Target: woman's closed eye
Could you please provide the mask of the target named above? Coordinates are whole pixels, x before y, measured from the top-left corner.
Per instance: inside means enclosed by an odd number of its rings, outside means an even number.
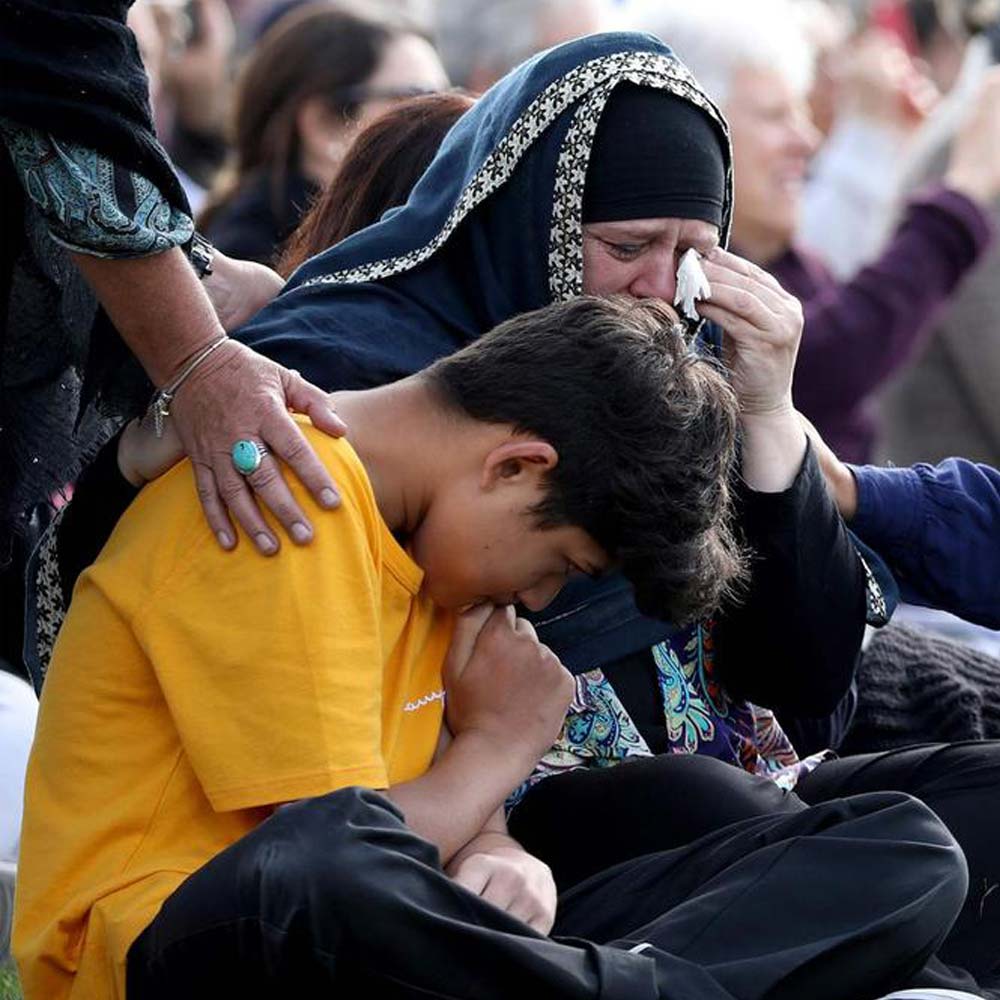
[[[614,242],[606,240],[601,240],[611,255],[622,260],[630,260],[635,258],[641,254],[647,247],[649,243],[618,242]]]

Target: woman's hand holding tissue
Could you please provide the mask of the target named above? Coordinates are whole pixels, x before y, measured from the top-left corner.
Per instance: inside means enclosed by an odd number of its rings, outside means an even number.
[[[724,356],[740,403],[743,432],[743,477],[754,490],[777,493],[789,487],[800,469],[806,446],[806,436],[796,416],[792,400],[792,379],[803,328],[803,314],[800,302],[784,290],[773,276],[746,260],[717,247],[702,260],[702,267],[711,289],[709,300],[697,303],[698,314],[716,323],[725,331]]]

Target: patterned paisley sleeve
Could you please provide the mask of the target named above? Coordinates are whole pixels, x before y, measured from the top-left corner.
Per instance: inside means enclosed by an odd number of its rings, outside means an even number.
[[[24,190],[46,220],[52,238],[71,251],[107,258],[138,257],[159,253],[188,242],[193,234],[193,220],[185,213],[172,207],[155,185],[141,175],[128,170],[88,148],[0,119],[0,136],[6,144]]]

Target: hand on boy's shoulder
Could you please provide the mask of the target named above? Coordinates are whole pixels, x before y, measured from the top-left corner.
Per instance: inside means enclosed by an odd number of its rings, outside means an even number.
[[[552,651],[538,641],[534,628],[525,620],[516,618],[513,608],[504,607],[490,610],[476,609],[460,617],[443,672],[447,699],[447,720],[449,728],[457,736],[464,732],[474,731],[496,743],[498,751],[505,753],[522,753],[531,767],[557,738],[574,691],[573,678]]]
[[[310,573],[320,573],[324,550],[346,560],[347,548],[366,553],[371,552],[384,527],[367,473],[356,452],[344,439],[334,440],[307,424],[302,430],[337,483],[342,501],[336,509],[323,511],[296,477],[289,477],[289,486],[296,501],[314,519],[315,533],[311,546],[285,544],[276,560],[261,559],[251,540],[239,529],[237,545],[228,552],[215,543],[198,498],[191,486],[191,471],[185,462],[177,465],[146,486],[124,514],[102,555],[102,564],[118,555],[139,568],[132,573],[134,580],[149,580],[149,588],[156,587],[177,571],[219,572],[228,589],[239,589],[234,577],[245,570],[256,580],[261,575],[293,571],[291,567],[303,567]],[[266,510],[263,514],[274,532],[279,530],[278,520]]]

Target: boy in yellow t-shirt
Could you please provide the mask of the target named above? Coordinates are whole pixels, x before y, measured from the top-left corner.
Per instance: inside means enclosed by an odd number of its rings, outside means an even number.
[[[517,318],[421,374],[378,390],[338,393],[335,404],[352,429],[349,442],[311,436],[342,492],[343,505],[309,548],[287,547],[273,560],[260,559],[246,543],[227,555],[212,541],[182,465],[143,490],[78,586],[53,656],[28,777],[14,947],[28,1000],[259,997],[607,997],[634,1000],[728,996],[696,963],[665,950],[678,933],[658,888],[676,880],[611,875],[602,888],[603,945],[549,939],[556,897],[548,870],[506,836],[501,805],[556,737],[573,690],[571,677],[509,606],[544,607],[572,572],[598,573],[614,562],[631,580],[643,611],[682,618],[714,607],[741,563],[725,527],[736,418],[732,394],[712,364],[689,355],[666,306],[584,299]],[[750,875],[773,879],[768,843],[783,836],[777,829],[707,851],[687,896],[740,897]],[[851,855],[888,846],[845,817],[829,807]],[[776,954],[815,964],[817,951],[781,944]],[[676,907],[681,922],[692,912],[715,920],[712,906]],[[618,940],[646,922],[645,944]],[[842,943],[831,932],[822,939],[831,956]]]

